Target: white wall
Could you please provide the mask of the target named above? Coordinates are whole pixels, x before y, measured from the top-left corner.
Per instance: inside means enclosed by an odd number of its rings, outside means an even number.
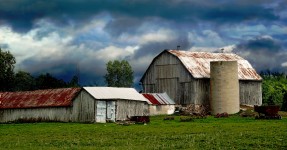
[[[158,115],[169,115],[174,113],[175,109],[175,105],[149,105],[149,111],[151,116]]]

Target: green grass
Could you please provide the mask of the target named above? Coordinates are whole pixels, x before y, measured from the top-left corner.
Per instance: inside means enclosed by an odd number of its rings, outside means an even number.
[[[256,120],[253,118],[243,118],[238,116],[234,116],[227,118],[217,118],[209,117],[206,119],[197,119],[192,122],[180,122],[178,116],[173,120],[163,121],[164,116],[151,117],[151,123],[144,125],[133,125],[125,126],[112,123],[102,124],[57,123],[35,123],[13,124],[0,124],[0,149],[287,149],[287,118],[285,117],[281,120]]]

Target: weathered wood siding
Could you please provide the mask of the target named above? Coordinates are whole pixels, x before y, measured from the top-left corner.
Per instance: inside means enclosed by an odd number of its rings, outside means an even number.
[[[43,108],[9,109],[0,109],[0,122],[2,123],[7,122],[16,121],[20,119],[29,120],[53,121],[70,122],[96,122],[97,103],[100,101],[108,102],[106,101],[115,101],[113,100],[98,100],[94,99],[91,95],[84,90],[82,90],[76,97],[73,101],[72,106],[64,107],[53,107]],[[122,100],[116,100],[116,117],[115,120],[124,120],[128,116],[134,116],[138,115],[141,116],[145,115],[149,115],[148,104],[145,102],[140,101]],[[115,110],[105,110],[107,114],[112,113],[107,111],[115,111]]]
[[[73,104],[72,110],[71,119],[73,122],[95,122],[95,116],[96,104],[96,100],[88,93],[84,90],[82,90],[78,96],[74,99]]]
[[[191,82],[191,78],[189,74],[178,59],[177,60],[175,56],[165,53],[162,54],[162,55],[155,60],[153,64],[152,63],[146,73],[142,83],[143,87],[143,92],[150,93],[156,93],[167,92],[169,96],[173,99],[174,99],[177,104],[181,103],[182,96],[181,96],[183,91],[182,90],[181,86],[189,86],[180,83],[187,83]]]
[[[194,79],[193,84],[193,89],[191,94],[191,98],[192,96],[194,100],[194,103],[190,103],[190,101],[184,104],[209,104],[210,88],[210,80],[208,79]]]
[[[143,92],[148,93],[155,93],[166,92],[174,100],[176,104],[203,104],[208,103],[209,97],[209,80],[202,80],[194,79],[178,59],[174,56],[168,53],[164,53],[153,62],[150,66],[146,73],[142,83],[143,87]],[[208,81],[208,85],[206,84]]]
[[[208,104],[209,102],[209,79],[192,79],[188,82],[181,82],[180,94],[181,94],[180,102],[176,104]]]
[[[183,85],[181,91],[181,104],[209,104],[210,88],[210,79],[193,79],[191,82],[181,83]],[[262,103],[262,86],[261,88],[262,83],[259,81],[250,81],[240,80],[239,83],[239,94],[240,104],[257,105],[261,105]]]
[[[177,57],[174,56],[167,52],[166,52],[155,58],[153,62],[149,67],[144,76],[142,80],[143,93],[157,93],[166,92],[176,102],[174,103],[183,105],[187,104],[209,104],[210,86],[210,79],[206,78],[200,79],[196,79],[192,77],[192,76],[180,61]],[[256,104],[260,105],[262,102],[262,96],[261,81],[240,81],[240,104],[248,104],[252,105]]]
[[[241,80],[243,81],[239,81],[239,85],[240,99],[240,104],[257,105],[261,105],[262,103],[262,83],[258,81],[245,81]]]
[[[30,121],[28,120],[41,121],[54,121],[69,122],[70,120],[70,115],[72,112],[72,108],[70,107],[55,107],[51,108],[35,108],[15,109],[1,109],[0,112],[0,123],[9,122],[20,120],[25,120]]]
[[[15,121],[20,119],[29,120],[55,121],[68,122],[72,121],[73,122],[94,122],[95,120],[95,102],[96,102],[86,91],[82,91],[73,101],[73,105],[72,106],[64,107],[58,107],[38,108],[34,108],[12,109],[4,109],[0,110],[0,122],[6,122]]]
[[[133,116],[144,116],[149,115],[148,104],[145,102],[138,101],[124,100],[117,100],[116,109],[116,120],[123,120],[127,119],[127,115],[128,117]]]
[[[194,79],[190,82],[182,83],[181,95],[182,93],[181,98],[180,104],[209,104],[210,88],[210,79]],[[259,81],[250,81],[240,80],[239,83],[239,94],[240,104],[255,105],[261,105],[262,103],[262,86],[261,88],[262,83]]]

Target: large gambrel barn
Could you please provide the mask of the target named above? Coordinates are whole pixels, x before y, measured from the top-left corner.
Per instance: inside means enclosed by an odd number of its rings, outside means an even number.
[[[210,61],[238,61],[238,69],[240,104],[257,105],[262,105],[262,87],[261,89],[262,79],[248,61],[237,55],[232,53],[219,53],[201,52],[197,52],[174,50],[165,50],[153,59],[153,60],[144,74],[140,81],[143,87],[143,93],[155,93],[166,92],[171,98],[175,100],[176,104],[186,105],[187,104],[192,104],[209,105],[210,87]]]

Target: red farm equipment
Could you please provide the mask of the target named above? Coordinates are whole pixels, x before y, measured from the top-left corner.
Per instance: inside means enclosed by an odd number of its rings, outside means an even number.
[[[150,121],[149,116],[131,116],[130,121],[134,121],[136,123],[149,123]]]
[[[255,119],[282,119],[282,118],[278,113],[278,112],[280,108],[281,107],[276,105],[264,106],[256,106],[255,104],[254,109],[254,111],[258,112],[258,116],[255,117]]]

